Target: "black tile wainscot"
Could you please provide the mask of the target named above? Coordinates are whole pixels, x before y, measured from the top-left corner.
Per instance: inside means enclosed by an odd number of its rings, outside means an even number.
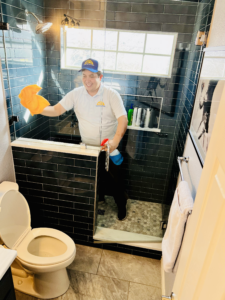
[[[93,235],[93,223],[95,192],[97,157],[91,156],[59,152],[34,149],[19,147],[12,147],[16,176],[16,182],[18,183],[20,192],[24,195],[29,205],[31,213],[31,224],[32,228],[41,227],[51,227],[62,231],[68,234],[75,242],[88,241]]]
[[[93,238],[95,202],[97,181],[96,174],[98,159],[96,156],[91,156],[53,151],[28,148],[21,146],[18,147],[18,140],[12,143],[13,157],[14,161],[16,176],[16,181],[19,186],[19,190],[24,196],[29,204],[31,215],[31,228],[44,227],[55,228],[67,234],[78,244],[90,246],[152,258],[161,259],[161,252],[142,248],[129,246],[118,244],[94,244]]]

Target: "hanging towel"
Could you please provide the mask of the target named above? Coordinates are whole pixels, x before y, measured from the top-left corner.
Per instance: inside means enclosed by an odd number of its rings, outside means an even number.
[[[181,181],[176,190],[174,196],[172,204],[170,210],[168,224],[162,243],[163,265],[165,272],[174,272],[174,268],[179,252],[182,242],[186,223],[189,212],[193,207],[193,200],[187,181]]]
[[[39,95],[36,95],[36,93],[40,91],[42,88],[35,84],[33,85],[29,85],[22,89],[18,97],[22,100],[20,102],[25,108],[29,109],[32,116],[35,114],[40,114],[43,110],[46,107],[50,105],[50,103],[43,97]]]

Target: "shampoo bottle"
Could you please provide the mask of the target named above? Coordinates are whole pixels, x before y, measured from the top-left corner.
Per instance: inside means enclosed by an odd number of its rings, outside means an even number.
[[[147,114],[146,115],[144,127],[147,128],[149,127],[150,117],[150,110],[151,109],[147,108]]]
[[[128,126],[131,126],[132,125],[133,113],[133,104],[131,104],[131,106],[128,112]]]
[[[142,129],[144,127],[145,121],[147,110],[143,108],[142,111],[141,119],[140,126]]]
[[[139,108],[135,107],[133,113],[132,126],[135,126],[137,117],[137,113],[138,109]]]
[[[149,125],[149,128],[154,128],[155,118],[156,114],[156,110],[152,108],[150,112],[150,119],[148,127]]]
[[[141,121],[142,108],[138,108],[137,117],[135,126],[140,127]]]

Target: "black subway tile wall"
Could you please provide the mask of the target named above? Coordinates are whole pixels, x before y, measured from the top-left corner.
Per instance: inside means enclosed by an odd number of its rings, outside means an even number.
[[[178,164],[176,160],[177,156],[182,156],[191,120],[197,86],[203,59],[203,51],[204,47],[194,45],[198,30],[199,31],[209,32],[212,16],[214,5],[215,0],[204,0],[199,2],[196,18],[193,35],[192,36],[191,45],[188,57],[188,62],[185,73],[184,80],[183,88],[181,98],[181,103],[177,120],[175,133],[174,138],[175,143],[173,144],[174,152],[173,161],[171,161],[172,165],[172,171],[170,175],[170,180],[169,184],[171,188],[168,192],[168,198],[172,198],[173,192],[176,186],[176,182],[179,172]]]
[[[174,159],[174,149],[176,125],[180,110],[182,93],[185,77],[185,73],[188,61],[188,57],[198,4],[195,0],[190,2],[165,0],[163,1],[150,1],[150,3],[131,1],[124,3],[120,0],[107,2],[106,13],[106,27],[130,30],[141,30],[167,32],[177,32],[178,36],[171,78],[164,78],[145,76],[122,75],[106,73],[104,76],[106,85],[116,89],[121,94],[129,94],[145,96],[152,96],[163,97],[162,113],[159,127],[164,135],[160,136],[155,133],[132,130],[128,129],[119,147],[124,158],[124,162],[122,168],[122,177],[124,180],[124,185],[130,198],[137,200],[170,204],[172,200],[172,193],[167,192],[172,190],[169,184],[172,170],[172,162]],[[124,97],[123,98],[127,111],[132,103],[136,104],[144,101],[147,105],[150,100],[137,97]]]
[[[18,183],[20,192],[22,193],[28,202],[31,213],[31,225],[33,228],[38,227],[49,227],[57,229],[67,233],[79,244],[79,240],[88,242],[93,235],[93,218],[95,191],[95,176],[91,176],[92,171],[96,173],[97,157],[83,156],[58,152],[53,152],[42,150],[36,150],[27,148],[13,147],[13,153],[16,175],[16,182]],[[74,167],[77,165],[82,165],[78,168]]]

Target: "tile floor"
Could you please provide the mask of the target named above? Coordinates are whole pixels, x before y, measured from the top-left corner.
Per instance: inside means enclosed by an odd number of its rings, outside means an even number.
[[[97,226],[102,227],[124,231],[136,233],[149,235],[159,237],[163,237],[164,233],[161,228],[162,214],[162,204],[140,201],[136,200],[128,199],[127,204],[127,218],[122,222],[117,219],[117,206],[113,198],[109,196],[105,196],[105,202],[98,203],[98,210],[104,211],[104,215],[98,214]],[[164,205],[165,212],[168,216],[169,212],[170,206]]]
[[[79,245],[75,246],[77,251],[75,260],[68,268],[71,285],[67,292],[60,297],[53,299],[56,300],[161,300],[161,282],[160,261],[152,259],[121,253]],[[36,298],[23,294],[20,292],[16,291],[16,300],[36,300]]]

